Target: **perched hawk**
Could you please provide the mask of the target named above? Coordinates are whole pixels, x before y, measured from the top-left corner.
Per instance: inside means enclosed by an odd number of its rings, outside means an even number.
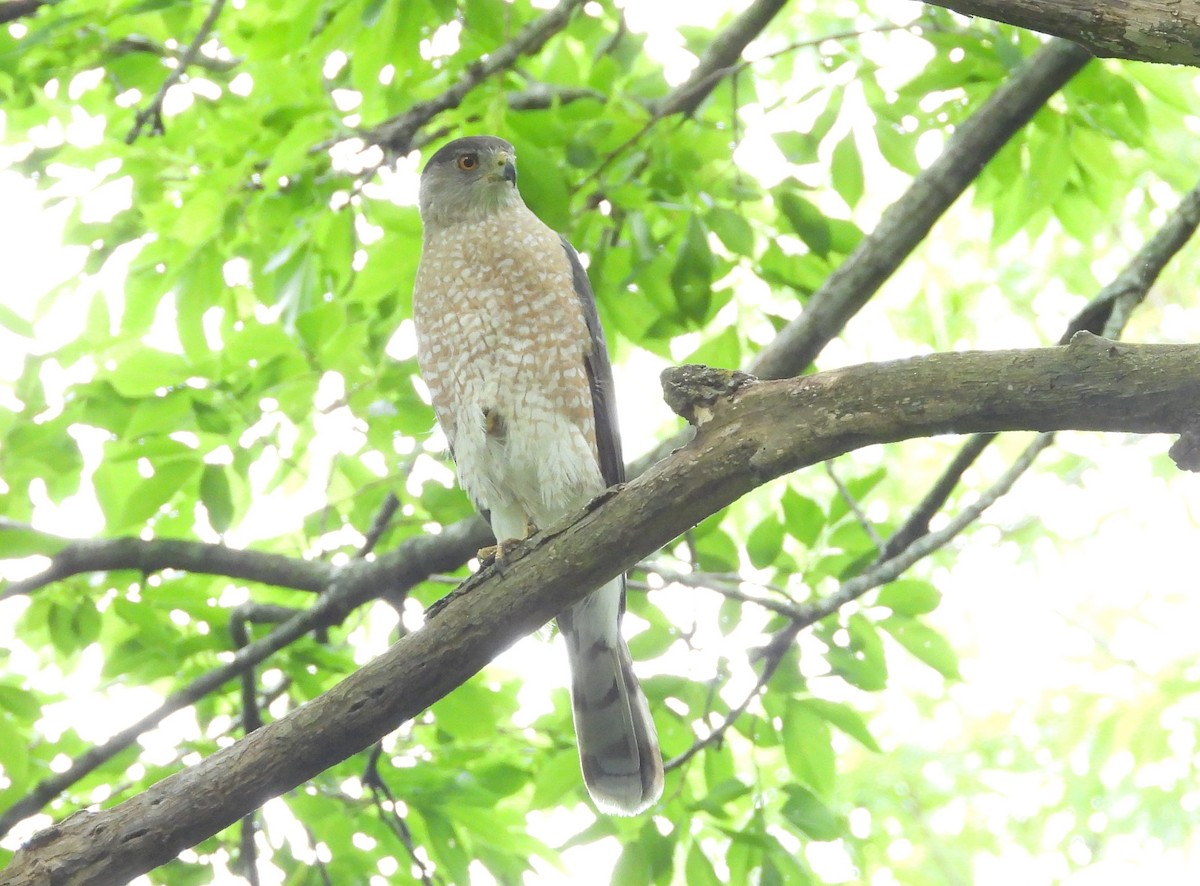
[[[513,146],[498,137],[478,136],[454,140],[433,154],[422,172],[419,193],[424,242],[412,300],[420,368],[457,465],[459,482],[480,510],[487,514],[498,542],[524,537],[532,526],[546,527],[624,477],[610,366],[589,280],[574,249],[528,210],[517,189]],[[584,779],[595,803],[604,812],[631,815],[642,811],[662,795],[663,771],[655,728],[620,631],[625,589],[623,577],[608,583],[557,617],[569,651],[574,718]]]

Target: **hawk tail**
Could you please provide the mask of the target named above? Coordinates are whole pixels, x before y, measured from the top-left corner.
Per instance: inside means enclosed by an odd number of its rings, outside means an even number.
[[[571,672],[571,697],[582,771],[591,797],[601,812],[620,815],[634,815],[645,810],[661,796],[663,785],[663,767],[654,723],[633,669],[629,651],[618,630],[623,581],[619,579],[601,588],[559,616],[559,624],[567,642]]]

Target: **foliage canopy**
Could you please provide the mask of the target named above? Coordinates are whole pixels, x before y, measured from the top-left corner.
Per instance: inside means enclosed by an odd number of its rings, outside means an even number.
[[[0,547],[0,809],[0,864],[37,828],[91,803],[111,805],[324,691],[380,650],[468,571],[431,575],[282,646],[258,668],[216,687],[10,820],[2,817],[84,754],[308,605],[327,585],[293,562],[337,566],[471,520],[416,376],[409,306],[421,235],[413,191],[419,155],[453,135],[491,131],[517,144],[525,200],[584,253],[617,367],[627,454],[647,453],[678,430],[646,380],[670,362],[749,368],[805,310],[894,202],[1045,43],[1034,34],[916,6],[880,19],[876,3],[756,3],[676,27],[606,3],[567,1],[550,11],[524,0],[370,0],[195,4],[172,0],[68,0],[0,28],[0,186],[43,204],[67,246],[33,279],[9,278],[0,311]],[[1137,605],[1155,622],[1186,611],[1166,587],[1090,607],[1080,589],[1066,590],[1061,610],[1093,639],[1032,696],[982,702],[957,654],[975,652],[974,623],[939,606],[1001,561],[1027,577],[1051,548],[1099,530],[1041,524],[1039,496],[1075,496],[1108,457],[1162,502],[1169,465],[1156,444],[1111,457],[1093,438],[1070,438],[994,524],[969,533],[961,563],[944,551],[795,636],[787,607],[824,598],[866,571],[959,449],[957,440],[866,450],[762,488],[697,527],[632,575],[627,628],[671,768],[662,807],[636,821],[597,818],[587,811],[558,648],[533,638],[386,739],[381,755],[356,755],[263,809],[256,852],[231,828],[149,875],[151,883],[201,883],[258,866],[264,883],[509,882],[608,869],[613,883],[960,883],[1013,869],[1061,879],[1148,842],[1196,858],[1196,668],[1181,652],[1138,669],[1104,640]],[[1195,184],[1195,72],[1091,60],[998,149],[961,200],[853,322],[830,330],[818,367],[939,350],[1052,344]],[[1138,338],[1196,338],[1193,247],[1132,317]],[[1029,442],[1002,438],[966,473],[943,504],[952,518]],[[196,547],[147,559],[159,539],[251,550],[253,569]],[[68,536],[99,540],[51,581],[20,584],[71,546]],[[1038,613],[1003,623],[1042,636]]]

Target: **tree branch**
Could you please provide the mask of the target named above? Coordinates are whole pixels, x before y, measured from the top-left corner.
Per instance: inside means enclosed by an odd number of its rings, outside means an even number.
[[[738,63],[745,48],[759,35],[786,4],[787,0],[756,0],[727,26],[719,32],[709,45],[686,81],[672,91],[656,110],[655,117],[664,117],[679,113],[692,114],[715,87]]]
[[[565,28],[574,12],[586,0],[563,0],[558,5],[525,27],[515,38],[479,60],[468,65],[461,78],[453,86],[434,98],[416,103],[406,111],[372,128],[362,137],[368,142],[384,146],[396,154],[406,154],[413,149],[413,140],[418,131],[439,113],[457,107],[471,90],[500,72],[511,68],[521,56],[536,54],[556,34]],[[318,147],[327,148],[328,143]]]
[[[932,226],[978,175],[985,164],[1091,57],[1084,50],[1066,41],[1052,41],[1038,51],[953,134],[942,155],[916,178],[903,196],[885,211],[876,229],[866,236],[811,297],[799,317],[789,323],[756,356],[748,370],[761,378],[785,378],[802,372],[879,289],[931,230]],[[686,442],[686,432],[673,436],[633,463],[631,473],[640,472]]]
[[[148,106],[137,113],[134,124],[125,138],[125,144],[131,144],[137,139],[148,124],[152,124],[152,133],[159,134],[163,132],[162,107],[166,95],[170,88],[179,82],[188,68],[196,58],[203,43],[208,39],[227,0],[213,0],[212,6],[190,44],[179,58],[177,66],[166,79]]]
[[[1085,47],[1096,56],[1195,66],[1200,66],[1200,6],[1179,0],[1092,0],[1084,4],[1071,0],[926,0],[932,4],[971,16],[977,16],[1068,39]]]
[[[440,535],[411,538],[374,562],[355,559],[331,575],[328,588],[311,607],[291,618],[265,636],[240,648],[228,663],[209,672],[169,695],[157,709],[73,760],[66,770],[42,781],[31,792],[0,815],[0,837],[18,822],[39,810],[55,797],[118,754],[171,714],[193,704],[309,632],[340,623],[353,609],[381,596],[396,606],[409,590],[430,575],[459,567],[491,537],[476,517],[447,526]]]
[[[842,369],[805,377],[743,386],[729,400],[718,401],[690,444],[627,485],[592,502],[584,512],[533,537],[507,557],[501,568],[490,567],[465,582],[423,626],[324,695],[109,810],[75,815],[38,835],[17,854],[7,874],[14,885],[49,876],[57,882],[122,883],[235,822],[250,810],[364,748],[465,681],[518,638],[538,628],[566,606],[750,490],[778,476],[862,446],[948,432],[1070,429],[1175,433],[1191,426],[1200,392],[1200,345],[1118,345],[1081,332],[1068,346],[1046,349],[946,354]],[[918,547],[935,543],[933,534],[913,544],[902,556],[918,557]]]
[[[48,0],[6,0],[0,3],[0,24],[7,23],[32,14],[50,1]]]
[[[1058,40],[1049,42],[994,93],[951,137],[943,154],[914,180],[908,191],[885,211],[877,227],[866,237],[810,298],[800,316],[783,328],[770,344],[761,350],[748,370],[763,378],[782,378],[802,372],[867,302],[930,231],[935,222],[976,178],[984,166],[1091,57],[1086,51],[1067,41]]]
[[[1166,223],[1149,239],[1115,279],[1108,284],[1071,320],[1058,344],[1066,344],[1080,330],[1112,338],[1119,337],[1133,309],[1144,300],[1165,266],[1195,233],[1200,223],[1200,181],[1182,199]],[[978,434],[968,440],[903,524],[888,540],[881,554],[883,560],[894,555],[928,531],[930,521],[946,502],[963,475],[995,438],[996,434]]]
[[[8,583],[0,593],[0,600],[31,593],[54,582],[84,573],[123,570],[135,570],[146,575],[171,568],[197,574],[224,576],[239,580],[260,582],[279,587],[318,592],[327,588],[337,569],[328,563],[251,550],[240,550],[217,544],[186,540],[123,537],[119,538],[70,541],[52,557],[48,569],[29,578]]]

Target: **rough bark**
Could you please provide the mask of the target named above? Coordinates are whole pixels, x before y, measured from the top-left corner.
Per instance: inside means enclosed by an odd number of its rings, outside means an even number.
[[[1193,66],[1200,66],[1200,5],[1192,0],[1091,0],[1085,3],[1074,0],[926,0],[930,3],[967,15],[977,16],[1068,39],[1085,47],[1096,56]]]
[[[2,884],[120,884],[169,860],[177,853],[237,821],[249,811],[371,744],[461,684],[517,639],[548,621],[555,613],[750,490],[784,474],[862,446],[934,434],[1015,430],[1084,430],[1181,433],[1193,430],[1200,396],[1200,345],[1122,345],[1080,332],[1068,346],[1046,349],[946,354],[847,368],[784,381],[743,384],[700,414],[706,419],[692,442],[619,490],[607,493],[569,521],[546,530],[512,553],[501,568],[487,568],[449,596],[422,628],[315,700],[109,810],[78,813],[35,836],[0,878]]]

